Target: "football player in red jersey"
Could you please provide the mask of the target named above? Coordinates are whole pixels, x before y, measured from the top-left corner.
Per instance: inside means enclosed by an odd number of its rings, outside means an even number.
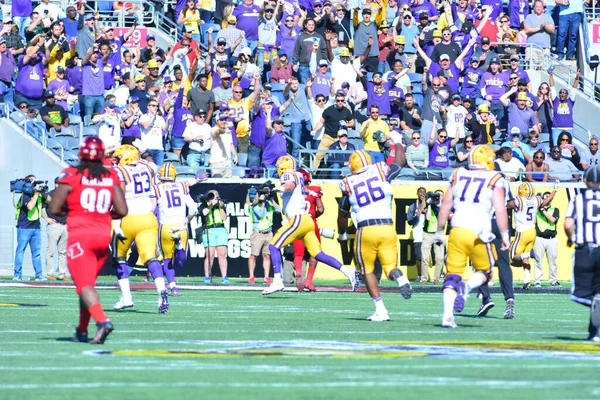
[[[79,324],[75,332],[75,341],[88,342],[87,330],[90,318],[95,320],[98,330],[91,344],[102,344],[114,328],[104,311],[95,287],[96,279],[109,255],[109,245],[111,238],[111,219],[124,217],[128,211],[124,195],[120,187],[120,180],[115,170],[103,167],[105,149],[102,141],[97,137],[92,136],[86,138],[81,145],[79,151],[80,162],[77,166],[66,168],[58,179],[60,185],[55,192],[47,209],[54,215],[67,215],[67,230],[68,234],[67,251],[68,267],[74,282],[80,301],[80,315]]]
[[[315,233],[320,243],[321,237],[317,221],[316,219],[324,213],[324,206],[321,199],[323,195],[321,187],[317,186],[308,186],[311,182],[311,176],[309,172],[304,169],[300,168],[296,171],[301,173],[304,179],[306,192],[305,198],[307,210],[314,222],[315,226]],[[305,253],[305,246],[301,239],[293,242],[294,258],[294,265],[296,276],[296,285],[299,292],[302,292],[306,288],[311,291],[316,291],[313,281],[313,277],[316,269],[317,260],[311,257],[309,261],[309,267],[305,281],[302,271],[302,263]]]

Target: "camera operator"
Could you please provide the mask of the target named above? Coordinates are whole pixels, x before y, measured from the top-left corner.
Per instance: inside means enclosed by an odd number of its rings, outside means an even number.
[[[30,191],[24,189],[23,193],[15,206],[17,210],[16,216],[17,224],[17,246],[14,264],[14,275],[13,280],[22,280],[22,267],[25,250],[28,244],[31,250],[33,267],[35,272],[35,281],[45,280],[42,270],[41,257],[41,245],[42,247],[40,217],[45,217],[42,213],[42,209],[48,202],[48,198],[46,193],[47,185],[42,181],[38,181],[34,175],[28,175],[25,179],[29,184]]]
[[[433,245],[435,259],[434,284],[437,285],[440,283],[440,275],[442,270],[444,259],[444,243],[434,244],[434,237],[437,231],[438,217],[440,208],[441,196],[439,192],[427,192],[425,196],[425,210],[422,211],[425,217],[424,224],[424,228],[422,246],[422,270],[421,283],[426,284],[428,280],[428,272],[431,255],[431,249]]]
[[[249,279],[248,283],[255,284],[255,278],[254,274],[256,263],[256,258],[262,251],[264,275],[264,283],[271,284],[272,282],[269,277],[270,263],[270,258],[269,245],[273,237],[272,229],[273,225],[273,217],[275,212],[280,213],[281,209],[275,201],[276,196],[276,192],[272,191],[271,184],[269,180],[258,188],[252,186],[247,193],[246,202],[250,208],[250,214],[253,231],[250,238],[251,244],[251,254],[248,260],[249,275]]]
[[[423,231],[425,216],[425,212],[427,208],[426,198],[426,189],[423,187],[419,187],[417,191],[417,200],[409,206],[407,216],[408,223],[412,226],[413,242],[413,252],[415,256],[417,272],[419,276],[418,280],[421,279],[423,284],[427,284],[428,266],[423,267],[422,260],[422,251]]]
[[[230,283],[227,277],[227,254],[228,232],[224,225],[227,216],[226,211],[226,201],[220,198],[219,194],[216,190],[212,190],[207,193],[206,198],[202,198],[202,203],[200,211],[202,218],[202,224],[203,228],[202,241],[204,248],[208,250],[205,259],[205,283],[211,283],[211,271],[216,252],[222,277],[222,283],[226,284]]]
[[[48,240],[48,245],[46,253],[46,268],[48,275],[47,280],[68,280],[67,273],[66,255],[67,239],[66,216],[56,216],[51,214],[46,207],[42,212],[42,215],[48,224],[46,231]],[[59,177],[54,180],[55,188],[49,192],[47,200],[50,201],[59,184]],[[58,252],[58,274],[55,274],[55,253]]]

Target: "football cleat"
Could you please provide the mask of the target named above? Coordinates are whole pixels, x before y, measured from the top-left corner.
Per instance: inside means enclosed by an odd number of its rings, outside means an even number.
[[[284,285],[282,281],[274,281],[269,287],[262,291],[263,296],[264,295],[269,295],[274,293],[279,292],[284,290]]]
[[[385,321],[390,321],[390,318],[388,313],[387,311],[385,312],[376,312],[372,315],[367,318],[368,321],[380,322]]]
[[[296,285],[298,292],[303,292],[305,287],[304,282],[304,278],[300,276],[297,276],[296,279]]]
[[[406,299],[410,299],[412,296],[413,291],[412,287],[410,283],[405,275],[401,275],[401,276],[398,283],[400,292],[402,296]]]
[[[110,320],[108,320],[102,323],[98,323],[97,326],[98,330],[96,335],[92,341],[91,340],[90,344],[104,344],[105,341],[109,334],[114,330],[114,326]]]
[[[120,311],[127,308],[132,308],[134,305],[132,299],[128,300],[128,301],[123,298],[123,296],[121,296],[120,300],[116,303],[115,303],[113,307],[115,311]]]
[[[541,260],[541,259],[537,257],[537,256],[533,250],[531,250],[530,254],[530,258],[533,258],[536,262],[540,262]]]
[[[596,294],[592,300],[591,308],[590,325],[590,329],[595,331],[590,332],[590,336],[598,337],[599,332],[600,328],[600,295]]]
[[[78,342],[87,343],[88,341],[88,332],[86,331],[80,331],[76,328],[73,340],[74,342]]]
[[[504,315],[504,319],[508,319],[510,320],[514,319],[515,313],[515,303],[514,299],[508,299],[506,302],[506,309]]]
[[[556,282],[552,282],[550,285],[550,286],[555,287],[561,287],[561,285],[557,280]]]
[[[457,324],[455,322],[453,317],[449,317],[451,318],[443,319],[442,322],[442,327],[445,328],[449,328],[454,329],[452,328],[457,328]]]
[[[171,287],[171,296],[176,297],[178,297],[180,294],[180,292],[178,288],[177,287],[173,287],[172,289]]]
[[[596,335],[597,336],[590,336],[585,340],[589,342],[593,342],[595,343],[600,342],[600,336]]]
[[[486,316],[490,309],[491,310],[495,305],[495,304],[491,299],[486,302],[482,303],[478,312],[477,311],[477,315],[478,317],[482,317]]]
[[[159,314],[166,314],[168,310],[169,306],[168,297],[168,292],[166,289],[161,291],[160,296],[160,303],[158,309]]]
[[[466,282],[462,281],[461,280],[458,284],[458,289],[457,296],[454,303],[454,310],[457,312],[462,312],[465,306],[469,294]]]
[[[355,268],[352,274],[351,272],[350,275],[348,277],[350,281],[351,286],[353,291],[356,292],[359,286],[359,275],[357,270]]]
[[[523,283],[522,288],[524,290],[530,290],[531,288],[531,283],[529,282],[525,283]]]

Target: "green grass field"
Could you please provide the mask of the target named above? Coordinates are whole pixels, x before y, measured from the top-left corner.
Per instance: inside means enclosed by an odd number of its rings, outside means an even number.
[[[447,330],[441,328],[441,294],[416,292],[407,302],[397,293],[382,294],[393,321],[375,324],[364,319],[374,311],[367,293],[335,292],[304,293],[284,292],[266,298],[256,291],[182,290],[182,296],[172,299],[168,315],[157,315],[155,291],[149,290],[134,291],[135,309],[125,312],[108,311],[116,329],[103,347],[70,342],[78,316],[76,294],[72,288],[0,287],[0,399],[144,399],[165,398],[272,399],[435,399],[600,399],[598,372],[600,345],[582,342],[587,333],[588,310],[570,301],[567,294],[517,294],[517,315],[513,321],[503,320],[504,303],[500,295],[494,295],[497,305],[486,318],[475,318],[479,302],[473,295],[457,319],[460,328]],[[120,294],[116,289],[105,289],[100,292],[105,309],[109,310]],[[90,337],[95,333],[95,327],[90,326]]]

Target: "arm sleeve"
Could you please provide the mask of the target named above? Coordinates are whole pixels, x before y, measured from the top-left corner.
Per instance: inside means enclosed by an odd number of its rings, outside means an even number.
[[[398,164],[394,163],[393,163],[389,166],[389,170],[387,176],[387,180],[390,181],[396,178],[399,174],[401,170],[401,168]]]
[[[340,201],[339,210],[345,212],[349,214],[350,212],[351,206],[348,195],[346,194],[344,194]]]

